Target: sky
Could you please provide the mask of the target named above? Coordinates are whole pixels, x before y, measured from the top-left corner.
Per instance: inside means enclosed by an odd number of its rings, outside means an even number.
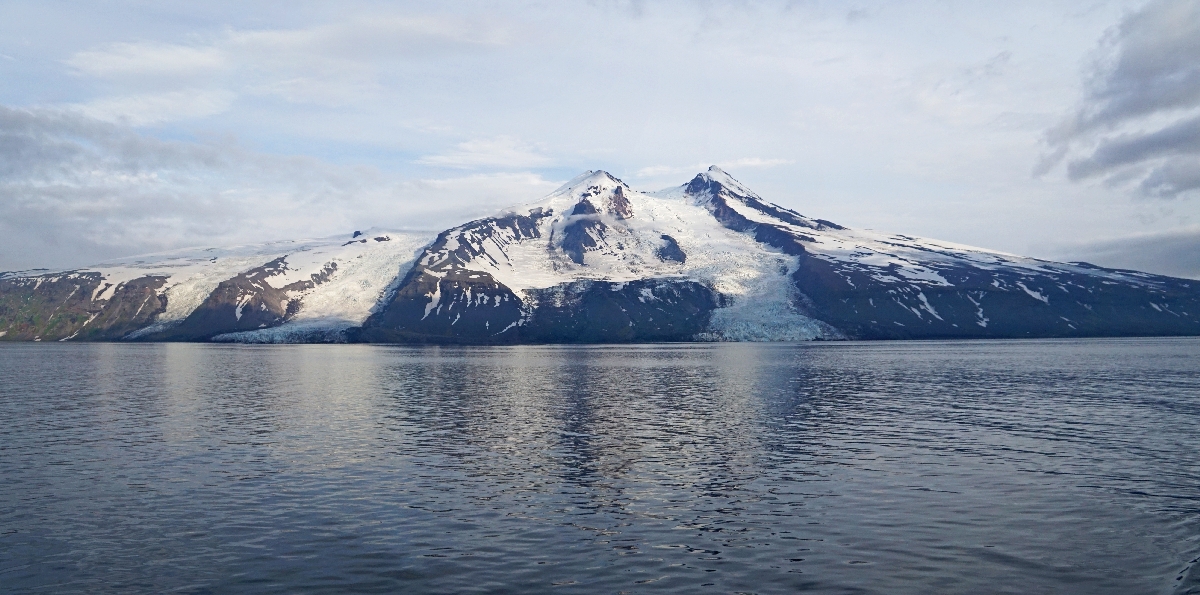
[[[715,163],[768,200],[846,226],[935,238],[1047,259],[1075,260],[1200,279],[1200,4],[1193,0],[1113,1],[908,2],[741,0],[489,2],[229,2],[0,0],[0,270],[77,267],[124,256],[177,248],[328,236],[371,227],[435,231],[537,199],[584,170],[604,169],[641,191],[679,185]]]

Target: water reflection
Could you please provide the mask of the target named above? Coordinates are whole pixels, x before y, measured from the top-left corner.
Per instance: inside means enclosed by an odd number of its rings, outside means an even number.
[[[347,591],[461,592],[832,592],[1183,592],[1198,585],[1184,574],[1198,554],[1200,340],[1161,340],[959,343],[453,348],[446,347],[125,345],[4,346],[0,357],[0,411],[10,423],[0,429],[0,581],[18,591],[342,592]]]

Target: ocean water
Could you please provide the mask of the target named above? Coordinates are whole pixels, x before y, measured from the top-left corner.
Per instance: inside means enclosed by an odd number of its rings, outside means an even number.
[[[368,346],[244,346],[176,344],[7,344],[0,347],[0,591],[7,593],[347,593],[1200,593],[1200,340],[1192,339],[1083,340],[461,348]]]

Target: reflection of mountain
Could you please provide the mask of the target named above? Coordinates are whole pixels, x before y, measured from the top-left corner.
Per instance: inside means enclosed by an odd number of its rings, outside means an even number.
[[[629,531],[630,523],[679,524],[709,532],[710,516],[698,511],[731,510],[730,502],[745,496],[746,485],[760,478],[762,395],[789,389],[785,378],[763,363],[771,358],[762,345],[673,347],[646,345],[617,350],[612,347],[520,346],[463,351],[452,348],[378,350],[389,363],[387,373],[376,376],[381,393],[404,396],[375,401],[379,417],[412,447],[403,455],[418,459],[443,479],[437,490],[449,501],[460,491],[486,491],[487,506],[517,517],[547,501],[556,501],[553,518],[598,539],[634,543],[640,536]],[[446,468],[461,471],[450,480]]]
[[[8,274],[0,277],[0,340],[209,340],[267,342],[335,341],[475,343],[1016,337],[1200,334],[1200,286],[1198,282],[1076,263],[1054,263],[948,243],[847,228],[768,203],[715,166],[679,187],[653,193],[638,192],[605,172],[587,172],[537,203],[431,235],[381,231],[327,240],[171,254],[107,266],[58,273]]]

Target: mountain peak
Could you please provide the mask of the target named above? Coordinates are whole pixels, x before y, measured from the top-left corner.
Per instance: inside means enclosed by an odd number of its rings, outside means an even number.
[[[698,178],[702,178],[709,182],[713,182],[722,186],[736,194],[744,196],[758,197],[758,195],[716,165],[711,165],[707,171],[697,175]]]
[[[633,191],[626,183],[603,170],[588,170],[564,184],[551,195],[552,200],[569,199],[570,209],[578,214],[590,210],[610,213],[620,219],[625,219],[633,216],[632,207],[627,197]]]
[[[611,190],[617,187],[629,188],[623,181],[602,170],[588,170],[572,179],[556,190],[553,194],[578,194],[586,191],[590,188],[595,188],[599,190]]]
[[[744,185],[717,166],[712,164],[706,171],[699,173],[691,180],[683,186],[684,192],[697,196],[718,194],[722,188],[732,195],[762,200],[757,194]]]

